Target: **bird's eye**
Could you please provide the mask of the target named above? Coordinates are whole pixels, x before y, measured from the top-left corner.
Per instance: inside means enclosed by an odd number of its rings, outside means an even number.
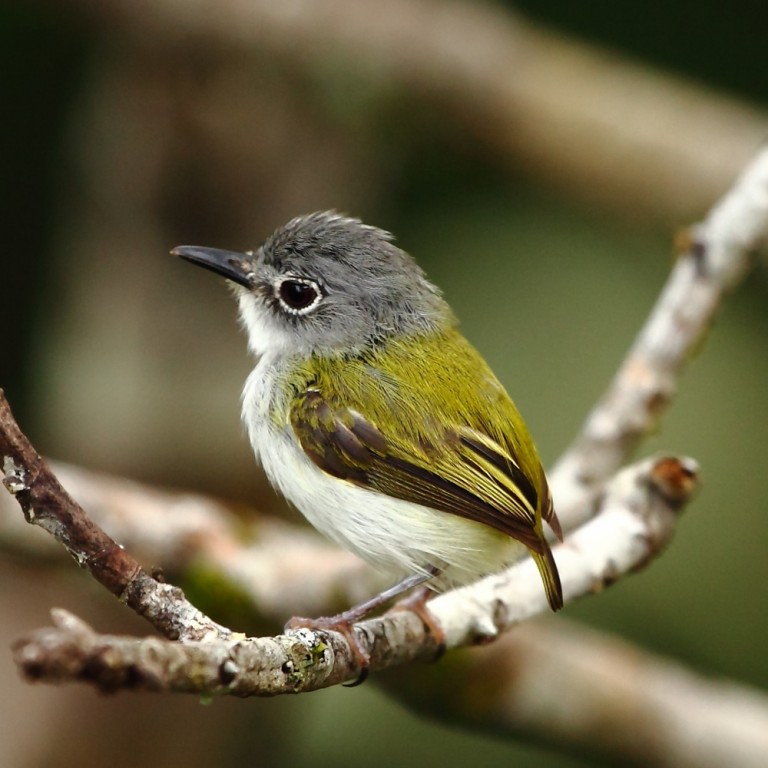
[[[306,314],[320,301],[322,294],[318,285],[312,281],[304,279],[293,278],[284,280],[277,285],[277,296],[284,309],[292,314]]]

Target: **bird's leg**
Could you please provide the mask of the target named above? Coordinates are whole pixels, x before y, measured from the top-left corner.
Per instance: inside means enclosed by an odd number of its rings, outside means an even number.
[[[411,594],[401,599],[390,610],[397,611],[406,610],[411,611],[418,616],[435,639],[438,647],[433,661],[439,660],[445,652],[446,647],[444,631],[427,608],[427,603],[436,593],[427,586],[422,586]],[[432,576],[438,575],[441,571],[435,568]]]
[[[345,637],[360,669],[360,677],[349,687],[359,685],[367,678],[371,658],[354,632],[354,624],[396,597],[422,584],[440,573],[442,570],[430,565],[427,571],[411,575],[377,595],[335,616],[311,618],[293,617],[285,624],[285,631],[303,628],[314,630],[339,632]],[[413,610],[437,637],[441,637],[442,633],[428,614],[424,606],[427,598],[420,593],[430,591],[423,587],[412,606],[409,600],[399,602],[396,607]]]

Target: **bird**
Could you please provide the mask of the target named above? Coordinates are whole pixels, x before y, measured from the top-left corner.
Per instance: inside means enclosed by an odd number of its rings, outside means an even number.
[[[198,246],[178,246],[171,253],[226,278],[233,288],[250,350],[257,359],[243,390],[242,415],[253,449],[271,483],[322,533],[398,581],[392,588],[336,616],[313,619],[294,617],[287,626],[339,630],[347,637],[361,671],[371,660],[351,631],[352,623],[416,586],[424,596],[419,613],[434,633],[440,632],[422,608],[430,594],[470,583],[530,554],[536,562],[550,608],[557,610],[563,606],[562,586],[543,523],[562,541],[562,534],[542,464],[529,432],[514,403],[479,352],[463,337],[452,309],[410,254],[396,246],[391,233],[335,211],[323,211],[292,218],[254,250],[236,251]]]

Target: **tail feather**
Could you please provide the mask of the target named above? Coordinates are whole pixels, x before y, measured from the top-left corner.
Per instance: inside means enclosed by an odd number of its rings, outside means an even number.
[[[561,582],[556,564],[551,550],[547,544],[543,553],[533,553],[533,557],[539,570],[550,607],[554,612],[564,607]]]

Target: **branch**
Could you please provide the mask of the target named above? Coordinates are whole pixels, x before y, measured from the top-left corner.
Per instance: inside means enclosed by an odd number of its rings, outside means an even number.
[[[768,244],[768,148],[763,148],[725,196],[712,210],[705,220],[686,234],[684,247],[661,295],[607,391],[588,417],[580,433],[549,475],[558,514],[565,529],[578,525],[589,513],[590,503],[602,486],[636,449],[642,438],[654,428],[671,401],[678,380],[686,364],[700,347],[725,297],[748,273],[754,255]]]
[[[560,483],[570,479],[572,494],[565,497],[571,527],[574,514],[587,517],[573,502],[580,497],[583,508],[593,504],[601,489],[601,478],[631,450],[671,392],[686,357],[700,339],[726,289],[746,273],[750,254],[765,242],[768,223],[768,150],[764,150],[703,224],[695,232],[686,253],[681,258],[660,301],[608,394],[587,422],[585,431],[553,477]],[[170,636],[190,637],[176,619],[157,621],[139,598],[132,598],[134,584],[149,584],[148,595],[162,589],[108,539],[82,534],[72,536],[62,525],[62,517],[51,508],[51,500],[67,503],[67,498],[52,478],[48,477],[40,459],[24,441],[13,424],[9,447],[4,449],[7,488],[17,494],[29,520],[44,524],[95,574],[104,565],[107,571],[98,578],[117,594],[144,613]],[[543,597],[531,562],[525,562],[504,574],[434,600],[433,611],[447,632],[449,648],[489,638],[542,608]],[[633,528],[626,519],[618,530],[609,529],[606,541],[617,546],[603,561],[591,559],[601,552],[602,525],[615,517],[607,514],[598,517],[569,538],[556,552],[568,601],[613,578],[609,570],[636,567],[658,550],[644,525],[634,526],[634,536],[626,537]],[[432,645],[419,621],[405,612],[361,625],[371,646],[373,668],[427,655]],[[685,499],[694,483],[695,466],[687,462],[673,460],[635,467],[636,479],[630,483],[623,472],[610,484],[625,493],[632,483],[653,489],[669,510],[672,498],[658,478],[671,474]],[[337,636],[330,643],[336,656],[332,664],[342,680],[352,673],[347,645]],[[300,684],[304,689],[325,683],[314,674]],[[81,511],[66,518],[75,521],[84,519]],[[610,506],[613,496],[607,492],[602,501]],[[82,541],[87,546],[82,552],[72,545]],[[642,541],[639,551],[627,546]],[[602,563],[596,571],[589,569],[596,561]],[[639,520],[630,506],[631,520]],[[662,533],[670,527],[656,526]]]
[[[559,621],[522,625],[480,654],[466,655],[445,674],[431,666],[408,669],[407,675],[382,680],[405,704],[442,719],[485,730],[521,733],[543,743],[569,745],[597,756],[648,763],[651,743],[655,762],[700,768],[761,765],[768,731],[768,706],[758,694],[736,685],[706,681],[628,645]],[[327,649],[309,634],[298,643],[281,638],[195,644],[170,643],[154,638],[138,639],[101,636],[68,612],[53,610],[54,625],[14,644],[15,659],[28,679],[54,681],[85,680],[104,690],[133,689],[250,694],[253,687],[262,695],[300,689],[307,670],[317,665],[325,671]],[[247,570],[253,574],[278,563],[259,564],[253,552],[231,544],[226,511],[217,503],[187,494],[177,496],[63,467],[68,482],[135,547],[154,551],[167,536],[171,542],[166,554],[173,555],[193,546],[189,556],[198,557],[200,545],[213,540],[210,552],[253,561]],[[611,542],[615,527],[627,528],[621,521],[621,486],[632,496],[632,472],[625,472],[615,489],[611,522],[596,518],[588,529],[568,541],[575,558],[590,558],[591,538]],[[657,463],[657,481],[679,504],[689,489],[690,478],[668,476],[675,463]],[[314,573],[315,563],[328,559],[318,538],[314,554],[310,536],[303,545],[305,572]],[[484,688],[481,711],[463,705],[473,697],[478,680],[494,679],[496,685]],[[651,539],[664,539],[675,516],[662,515],[655,521],[662,526]],[[289,559],[290,536],[283,534],[282,559]],[[299,670],[294,674],[274,677],[278,661],[281,670]],[[595,563],[594,589],[599,587],[601,564]],[[537,593],[536,576],[529,573],[531,593]],[[561,695],[564,689],[580,692],[577,697]],[[579,591],[568,577],[567,593]],[[622,738],[628,731],[637,735],[633,740]],[[270,555],[269,545],[259,554]],[[585,569],[584,581],[593,581]],[[632,527],[633,517],[623,518]]]
[[[200,639],[210,636],[229,636],[232,632],[217,624],[189,604],[178,588],[160,582],[148,574],[134,558],[90,520],[83,510],[65,491],[16,424],[4,395],[0,389],[0,453],[4,475],[3,484],[18,502],[28,523],[40,526],[54,537],[75,560],[78,565],[87,570],[97,581],[168,637],[178,639]]]
[[[272,638],[255,638],[209,633],[203,641],[183,637],[183,643],[151,638],[141,639],[98,635],[78,619],[60,610],[54,613],[55,627],[39,631],[15,644],[16,661],[28,679],[79,680],[110,690],[122,687],[165,691],[246,695],[270,695],[311,690],[336,684],[357,676],[356,663],[345,638],[338,633],[300,630]],[[557,549],[566,602],[608,586],[622,574],[643,567],[669,541],[679,511],[697,486],[696,468],[692,461],[669,458],[644,461],[623,471],[611,482],[599,515]],[[528,559],[505,572],[432,600],[429,608],[445,631],[447,649],[488,642],[517,623],[548,608],[534,563]],[[416,615],[407,610],[394,610],[382,617],[359,623],[355,628],[370,657],[373,671],[435,657],[434,639]],[[35,495],[29,475],[25,486],[18,483],[18,467],[5,480],[16,493]],[[41,472],[43,487],[51,481]],[[140,604],[137,612],[147,617]]]

